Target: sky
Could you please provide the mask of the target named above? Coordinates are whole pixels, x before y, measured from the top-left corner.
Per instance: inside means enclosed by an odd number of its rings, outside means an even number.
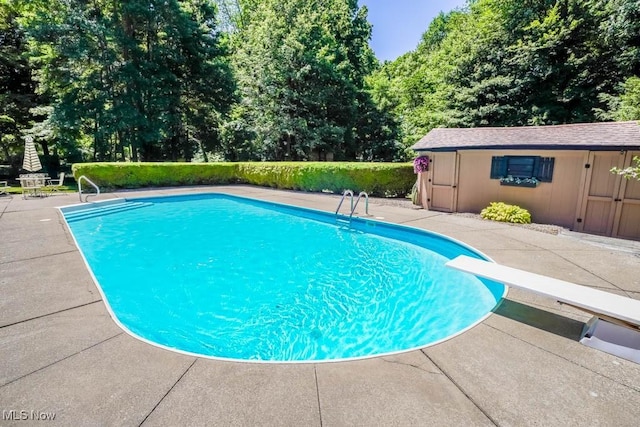
[[[367,5],[368,11],[368,20],[373,26],[372,39],[370,44],[376,55],[380,61],[393,60],[405,53],[413,50],[417,47],[422,35],[427,29],[432,20],[442,11],[447,12],[466,5],[466,0],[359,0],[359,6]]]

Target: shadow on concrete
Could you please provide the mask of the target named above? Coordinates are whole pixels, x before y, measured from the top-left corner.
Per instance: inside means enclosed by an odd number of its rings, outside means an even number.
[[[553,313],[507,299],[504,299],[500,305],[493,311],[497,314],[508,318],[571,340],[579,341],[585,323]]]

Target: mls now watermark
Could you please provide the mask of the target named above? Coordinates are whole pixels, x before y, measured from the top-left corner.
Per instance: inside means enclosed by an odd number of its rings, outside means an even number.
[[[53,412],[47,412],[32,410],[2,410],[2,421],[51,421],[55,420],[56,414]]]

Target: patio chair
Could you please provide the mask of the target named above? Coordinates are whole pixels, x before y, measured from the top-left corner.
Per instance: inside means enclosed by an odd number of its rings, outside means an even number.
[[[51,192],[55,191],[57,192],[63,185],[65,176],[65,172],[60,172],[59,175],[58,179],[49,179],[47,184],[45,188],[46,189]]]
[[[8,181],[0,181],[0,195],[5,195],[9,193],[7,191],[8,187]]]

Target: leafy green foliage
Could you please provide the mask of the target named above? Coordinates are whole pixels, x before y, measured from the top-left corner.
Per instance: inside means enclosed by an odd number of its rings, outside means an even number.
[[[413,144],[433,127],[516,126],[554,124],[629,119],[634,109],[634,78],[640,77],[640,0],[477,0],[469,3],[467,9],[440,15],[431,23],[417,49],[379,68],[368,78],[373,98],[379,106],[389,108],[400,124],[400,138],[406,146]]]
[[[418,188],[418,187],[417,183],[414,183],[410,193],[410,198],[413,204],[416,205],[420,206],[421,204],[419,197]]]
[[[194,185],[201,184],[224,184],[237,182],[236,174],[237,166],[233,163],[182,163],[178,162],[162,163],[77,163],[72,166],[72,173],[76,179],[83,175],[87,176],[100,187],[111,188],[135,188],[153,186]]]
[[[364,88],[364,78],[372,69],[375,60],[368,43],[372,29],[366,18],[366,8],[359,8],[356,0],[335,0],[319,2],[309,2],[305,0],[267,0],[259,2],[244,2],[240,29],[232,36],[233,58],[241,99],[234,118],[233,131],[227,135],[235,139],[228,147],[244,146],[248,135],[253,136],[259,158],[265,160],[306,160],[316,158],[324,160],[328,153],[337,159],[392,160],[403,150],[395,142],[394,123],[373,103]],[[236,153],[227,151],[224,158],[237,158]]]
[[[32,110],[39,102],[38,96],[35,92],[36,85],[31,76],[32,71],[25,56],[27,45],[24,32],[18,23],[18,7],[10,1],[0,0],[0,154],[7,162],[11,162],[23,151],[24,142],[21,136],[21,132],[30,127],[37,116]],[[49,154],[45,149],[45,155]]]
[[[328,191],[340,193],[345,189],[350,189],[356,192],[365,191],[373,196],[392,197],[403,196],[410,191],[415,181],[412,165],[405,163],[294,162],[250,162],[228,163],[215,163],[96,163],[74,164],[72,170],[76,178],[85,175],[101,187],[112,188],[133,188],[149,186],[168,186],[179,185],[243,183],[285,189],[312,191]]]
[[[314,162],[262,162],[258,163],[238,163],[238,175],[240,182],[286,189],[313,191],[328,191],[339,193],[346,189],[350,189],[355,192],[365,191],[371,195],[386,197],[404,196],[410,191],[415,179],[411,166],[404,163],[389,164],[385,163]]]
[[[195,0],[152,2],[137,0],[124,2],[53,0],[49,2],[34,1],[25,3],[21,20],[30,37],[30,57],[37,70],[40,90],[51,97],[53,109],[51,120],[57,139],[75,142],[85,141],[92,160],[138,159],[153,160],[193,159],[195,151],[202,150],[202,141],[215,139],[222,118],[230,108],[234,87],[224,50],[215,27],[215,7],[209,0]]]
[[[610,111],[599,111],[603,119],[622,120],[620,121],[633,120],[640,120],[640,77],[633,76],[627,79],[622,86],[622,91],[619,96],[601,95],[601,98],[608,102]]]
[[[635,179],[640,181],[640,156],[634,156],[632,165],[626,168],[622,169],[615,167],[611,169],[611,172],[622,176],[627,179]]]
[[[501,202],[491,202],[489,206],[481,211],[481,217],[485,219],[502,222],[525,224],[531,223],[531,214],[525,209],[515,205],[511,205]]]
[[[472,0],[465,8],[440,15],[429,24],[417,49],[391,62],[378,65],[369,46],[371,30],[366,7],[359,7],[357,0],[172,0],[160,1],[0,0],[0,155],[5,163],[19,164],[23,136],[28,133],[39,143],[47,164],[83,161],[175,161],[324,160],[405,161],[413,157],[406,149],[434,127],[513,126],[616,120],[637,120],[640,116],[640,0]]]

